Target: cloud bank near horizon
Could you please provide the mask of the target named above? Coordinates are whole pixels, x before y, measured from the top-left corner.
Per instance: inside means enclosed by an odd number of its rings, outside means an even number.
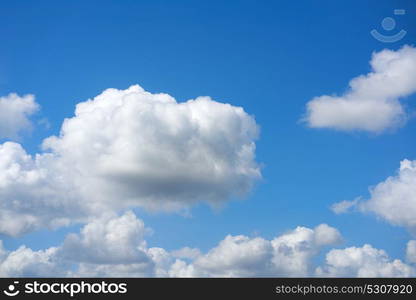
[[[407,250],[408,264],[398,259],[391,260],[384,250],[377,249],[369,245],[339,249],[330,249],[326,254],[326,260],[323,265],[315,266],[313,260],[330,246],[338,245],[342,240],[341,234],[336,228],[323,224],[310,228],[300,226],[270,240],[260,237],[250,237],[242,235],[228,235],[214,247],[204,254],[200,250],[187,247],[174,251],[170,251],[157,247],[149,247],[145,238],[148,231],[142,220],[138,219],[133,212],[128,211],[123,214],[102,217],[87,224],[77,233],[68,234],[61,246],[35,251],[24,246],[12,251],[7,251],[0,242],[0,275],[5,277],[22,276],[38,276],[103,277],[225,277],[282,276],[287,277],[330,276],[363,277],[409,277],[415,275],[415,241],[409,241]]]

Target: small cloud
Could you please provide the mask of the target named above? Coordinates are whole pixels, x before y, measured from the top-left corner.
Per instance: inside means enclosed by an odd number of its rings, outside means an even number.
[[[331,205],[330,209],[336,214],[341,214],[346,213],[350,211],[355,207],[356,207],[358,202],[361,198],[360,197],[351,201],[345,200]]]
[[[306,116],[301,120],[307,123],[310,128],[326,128],[344,131],[364,131],[378,133],[402,126],[409,118],[399,100],[416,92],[416,48],[409,46],[405,46],[399,50],[395,51],[386,49],[373,54],[370,64],[373,69],[370,73],[353,78],[350,82],[348,91],[340,96],[331,96],[325,95],[314,98],[306,104]]]
[[[255,152],[259,129],[254,117],[246,113],[243,108],[215,101],[208,97],[202,97],[178,103],[172,96],[165,94],[152,94],[135,84],[126,90],[108,89],[93,99],[79,103],[76,107],[74,116],[64,120],[59,135],[44,139],[42,146],[45,151],[31,156],[19,143],[11,142],[0,144],[0,232],[12,235],[18,235],[35,229],[85,221],[105,213],[131,208],[143,207],[149,211],[178,212],[187,217],[191,216],[190,207],[199,203],[205,203],[214,207],[218,207],[230,200],[246,195],[261,176],[261,169],[256,160]],[[16,133],[16,129],[31,125],[26,117],[37,108],[32,95],[21,97],[14,94],[0,100],[0,136],[10,136]],[[1,104],[15,112],[14,118],[2,119]],[[20,126],[13,125],[21,116]],[[14,132],[3,131],[10,127]],[[41,120],[46,126],[49,122]]]

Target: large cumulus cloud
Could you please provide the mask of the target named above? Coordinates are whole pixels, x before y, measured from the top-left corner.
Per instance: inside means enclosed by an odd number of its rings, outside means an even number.
[[[78,104],[73,117],[64,121],[59,136],[48,137],[43,143],[44,152],[31,156],[18,144],[10,142],[0,145],[0,173],[4,178],[0,185],[0,232],[15,235],[44,226],[55,227],[67,224],[72,221],[88,220],[107,211],[116,211],[127,207],[140,206],[153,210],[179,210],[201,201],[217,206],[232,198],[244,195],[250,190],[255,180],[261,177],[260,169],[255,160],[255,141],[258,136],[258,127],[253,117],[247,114],[242,108],[214,101],[208,97],[201,97],[180,103],[167,94],[152,94],[135,85],[125,90],[109,89],[94,98]]]

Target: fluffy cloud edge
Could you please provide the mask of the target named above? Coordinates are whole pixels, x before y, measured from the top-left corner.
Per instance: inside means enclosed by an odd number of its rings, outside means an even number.
[[[344,213],[354,210],[364,213],[371,213],[393,225],[404,227],[413,234],[416,234],[416,161],[405,159],[400,162],[400,166],[395,175],[389,177],[369,189],[370,196],[368,200],[360,197],[352,201],[343,201],[332,205],[331,209],[337,214]]]
[[[6,96],[0,97],[0,139],[19,140],[23,132],[30,131],[33,127],[30,117],[40,110],[40,105],[35,100],[35,96],[31,94],[20,96],[15,93],[11,93]]]

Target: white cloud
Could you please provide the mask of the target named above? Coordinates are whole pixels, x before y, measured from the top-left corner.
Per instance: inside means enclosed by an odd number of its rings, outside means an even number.
[[[404,160],[401,163],[397,174],[388,178],[370,189],[370,198],[366,201],[363,200],[359,201],[355,200],[351,203],[350,207],[356,206],[360,211],[373,213],[392,224],[405,227],[412,233],[416,233],[416,161]]]
[[[132,211],[128,211],[120,216],[109,216],[93,221],[82,228],[79,235],[73,234],[68,235],[62,246],[58,248],[57,255],[61,261],[69,261],[77,266],[75,269],[68,272],[68,276],[75,277],[164,277],[168,276],[168,270],[174,259],[172,255],[162,248],[148,247],[144,237],[149,230],[145,227],[143,221],[137,218]]]
[[[270,240],[259,237],[251,238],[242,235],[236,236],[229,235],[216,246],[207,253],[195,258],[193,262],[188,264],[183,261],[177,260],[172,266],[169,272],[170,276],[189,277],[239,277],[262,276],[308,276],[311,270],[312,264],[311,259],[320,252],[323,247],[338,243],[342,237],[336,229],[324,224],[322,224],[313,229],[302,227],[298,227],[294,230]]]
[[[255,160],[255,140],[258,135],[258,128],[254,119],[241,108],[213,101],[207,96],[180,103],[167,94],[152,94],[135,85],[125,90],[108,89],[93,99],[77,104],[75,116],[64,121],[59,136],[47,138],[43,143],[45,152],[30,157],[19,144],[9,142],[0,145],[0,232],[12,235],[16,235],[42,227],[57,227],[79,221],[86,221],[107,212],[138,206],[153,210],[163,210],[168,211],[184,209],[197,202],[204,202],[217,206],[234,197],[243,195],[250,190],[255,180],[261,177],[260,169]]]
[[[322,224],[313,229],[302,227],[298,227],[293,231],[276,238],[272,242],[274,252],[273,263],[277,272],[281,276],[308,276],[311,271],[311,259],[320,252],[323,247],[339,243],[341,240],[341,235],[336,229],[325,224]]]
[[[66,259],[73,261],[90,263],[123,264],[142,262],[146,264],[149,260],[145,252],[146,246],[144,239],[146,230],[143,222],[139,219],[131,212],[128,212],[117,218],[102,218],[91,222],[83,227],[80,234],[69,234],[66,238],[60,250],[60,254]]]
[[[410,263],[416,264],[416,240],[412,240],[407,243],[406,254],[406,260]]]
[[[326,224],[321,224],[314,228],[313,242],[314,244],[315,245],[320,247],[339,243],[343,240],[340,233],[337,229]]]
[[[194,268],[197,276],[228,277],[248,277],[267,272],[268,266],[272,257],[272,247],[271,242],[259,237],[251,238],[241,235],[237,236],[228,235],[225,239],[220,242],[217,247],[211,249],[208,253],[197,258],[193,263]]]
[[[316,276],[329,277],[408,277],[416,275],[414,268],[404,263],[400,259],[391,260],[384,250],[375,249],[370,245],[367,244],[362,247],[353,247],[342,249],[334,249],[327,253],[326,258],[326,265],[316,268]]]
[[[78,104],[73,118],[65,120],[59,137],[52,137],[44,140],[44,147],[61,156],[61,161],[77,171],[82,181],[81,185],[89,197],[95,196],[98,187],[106,197],[99,201],[107,201],[109,205],[130,204],[141,205],[151,209],[176,209],[198,201],[206,201],[216,205],[233,196],[242,195],[250,189],[254,180],[260,177],[260,171],[255,161],[255,140],[259,131],[254,119],[244,112],[242,108],[216,102],[207,97],[202,97],[179,104],[168,94],[150,94],[137,85],[125,90],[108,89],[94,99]]]
[[[260,237],[234,236],[228,235],[215,247],[203,254],[197,249],[186,247],[172,252],[156,247],[148,247],[145,240],[146,228],[141,220],[136,217],[130,210],[119,216],[107,216],[89,223],[81,229],[79,234],[69,234],[61,246],[35,251],[23,246],[14,251],[6,251],[0,240],[0,276],[14,277],[37,276],[45,277],[52,276],[83,277],[240,277],[281,276],[287,277],[296,276],[357,276],[361,277],[376,276],[413,276],[416,269],[397,260],[391,260],[383,250],[378,250],[366,245],[361,248],[352,247],[341,250],[335,248],[327,253],[325,265],[315,269],[313,261],[325,247],[339,243],[342,235],[335,228],[322,224],[314,228],[299,227],[271,240]],[[413,241],[408,244],[407,258],[413,259]]]
[[[83,201],[70,179],[71,174],[69,169],[61,172],[54,156],[49,154],[37,155],[33,157],[27,154],[19,144],[12,142],[0,143],[0,232],[15,236],[19,234],[46,226],[53,228],[68,224],[73,217],[73,219],[88,215],[88,202]]]
[[[332,205],[331,206],[331,210],[336,214],[340,214],[349,212],[352,208],[354,208],[360,199],[361,198],[358,198],[352,201],[345,200],[337,203],[335,203]]]
[[[340,240],[340,234],[336,229],[324,224],[311,229],[304,227],[299,227],[294,230],[270,240],[259,237],[250,238],[242,235],[234,236],[228,235],[215,247],[204,254],[197,249],[186,247],[172,252],[156,247],[148,247],[145,238],[146,229],[142,221],[129,211],[120,216],[107,216],[89,223],[81,229],[79,234],[69,234],[62,245],[44,250],[34,251],[24,246],[10,252],[4,249],[0,242],[0,275],[9,276],[28,276],[113,277],[196,277],[236,277],[259,276],[306,276],[313,270],[311,259],[320,252],[323,247],[336,243]]]
[[[58,252],[61,257],[66,258],[62,253],[72,253],[71,262],[81,262],[75,272],[70,273],[70,276],[125,276],[194,277],[239,277],[262,276],[306,276],[313,270],[311,259],[320,252],[323,247],[338,243],[341,237],[337,230],[325,224],[322,224],[313,229],[300,227],[272,240],[267,240],[260,237],[251,238],[242,235],[234,236],[228,235],[215,247],[204,254],[198,249],[186,247],[170,252],[160,248],[147,248],[143,238],[143,227],[140,225],[141,237],[134,242],[130,242],[132,238],[117,241],[118,247],[126,250],[120,251],[123,255],[114,260],[112,248],[102,237],[118,232],[114,226],[106,226],[106,235],[102,232],[98,234],[94,231],[86,230],[91,225],[86,225],[81,231],[84,238],[93,237],[94,243],[89,244],[87,249],[82,243],[76,243],[68,248],[66,243],[60,247]],[[115,218],[112,222],[124,222],[123,228],[135,228],[138,221],[132,213],[127,213],[123,216]],[[91,255],[82,255],[83,251],[91,253],[103,252],[98,260]],[[139,248],[143,255],[132,256],[127,249],[134,250]]]
[[[314,98],[307,103],[307,113],[304,119],[311,128],[328,128],[345,131],[362,130],[376,133],[402,125],[406,120],[405,110],[399,99],[416,92],[416,48],[409,46],[405,46],[398,51],[384,50],[373,54],[370,64],[373,72],[353,78],[349,83],[350,89],[341,96],[330,96],[326,95]]]
[[[12,93],[4,97],[0,97],[0,139],[6,138],[9,139],[17,139],[22,132],[28,130],[32,129],[32,124],[29,117],[39,110],[39,105],[35,101],[34,95],[25,95],[21,97],[16,94]]]
[[[57,248],[50,248],[45,250],[35,251],[24,246],[21,246],[16,250],[9,253],[3,250],[5,252],[0,262],[0,277],[56,277],[65,276],[67,265],[56,257]]]
[[[406,227],[412,232],[416,232],[416,161],[403,160],[400,165],[400,168],[397,175],[388,178],[383,182],[380,183],[370,190],[371,197],[368,201],[361,204],[361,209],[373,212],[379,216],[394,224]]]
[[[0,276],[41,276],[45,277],[52,276],[88,277],[101,276],[156,276],[157,267],[162,263],[161,252],[156,248],[148,248],[144,239],[146,229],[143,222],[134,215],[130,210],[119,216],[106,216],[85,225],[78,234],[69,234],[62,245],[44,250],[34,251],[24,246],[14,251],[9,252],[3,248],[0,242]]]

